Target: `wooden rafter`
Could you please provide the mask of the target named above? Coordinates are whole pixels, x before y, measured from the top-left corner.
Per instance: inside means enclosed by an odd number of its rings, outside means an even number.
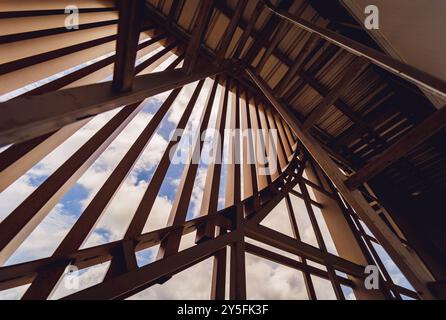
[[[207,65],[188,75],[181,70],[169,70],[135,77],[133,91],[129,92],[112,93],[111,82],[106,82],[51,92],[43,95],[19,98],[9,101],[0,104],[0,112],[5,115],[0,120],[0,144],[6,144],[28,139],[54,131],[70,123],[78,121],[112,109],[137,102],[157,94],[183,86],[194,81],[214,75],[224,70]],[[65,102],[56,109],[51,106],[58,105],[61,100]]]
[[[428,283],[434,280],[433,277],[415,253],[407,248],[394,234],[384,221],[378,217],[360,192],[356,190],[352,191],[345,184],[346,178],[340,171],[333,161],[314,138],[304,130],[301,123],[274,95],[266,83],[251,70],[247,68],[247,72],[252,79],[259,87],[271,103],[293,130],[301,142],[308,150],[324,172],[332,181],[345,199],[374,234],[380,243],[384,245],[393,259],[424,298],[429,299],[434,297],[427,286]]]
[[[247,4],[247,0],[242,0],[237,2],[237,7],[236,5],[235,11],[230,23],[225,32],[225,34],[220,43],[219,47],[217,51],[217,61],[220,62],[223,60],[230,44],[234,34],[239,24],[241,18],[245,9]]]
[[[405,63],[388,56],[374,49],[346,37],[335,32],[319,26],[315,24],[290,13],[280,7],[273,6],[269,0],[262,0],[273,14],[285,19],[299,27],[304,29],[309,32],[317,34],[326,40],[350,52],[355,55],[361,56],[380,67],[427,90],[437,96],[442,98],[446,98],[446,82],[443,80],[415,68]]]
[[[181,12],[182,8],[184,4],[184,0],[178,0],[176,1],[172,1],[172,3],[171,7],[169,11],[168,18],[168,22],[170,25],[174,24],[177,19],[178,19]]]
[[[80,250],[79,244],[90,230],[119,187],[125,177],[145,147],[145,143],[156,126],[155,122],[150,122],[139,138],[134,143],[76,223],[66,238],[62,240],[61,246],[51,258],[28,262],[20,265],[0,268],[0,287],[6,288],[33,282],[30,288],[35,292],[23,298],[38,297],[42,284],[45,289],[41,295],[47,297],[50,290],[55,289],[55,284],[66,266],[75,262],[77,257],[81,257],[78,261],[80,268],[91,266],[107,261],[112,261],[111,266],[102,284],[78,293],[68,298],[125,298],[138,292],[156,283],[161,283],[168,280],[173,275],[209,257],[215,257],[211,298],[223,300],[225,296],[226,274],[226,255],[228,247],[231,247],[230,272],[230,299],[246,299],[245,258],[245,252],[250,252],[279,263],[287,265],[304,272],[309,298],[317,298],[312,285],[311,276],[316,275],[330,280],[336,291],[337,297],[343,299],[343,294],[339,284],[350,286],[357,294],[358,284],[353,278],[359,279],[363,276],[364,262],[346,257],[340,251],[338,256],[328,254],[311,208],[316,206],[322,210],[328,207],[326,202],[311,199],[307,190],[307,186],[331,200],[338,194],[333,186],[331,191],[323,184],[323,174],[316,173],[317,183],[301,177],[302,173],[306,167],[308,175],[310,167],[306,166],[308,154],[300,143],[295,144],[296,135],[289,137],[287,130],[288,126],[282,127],[285,118],[289,123],[297,120],[297,124],[291,125],[292,129],[297,133],[297,137],[307,144],[312,146],[311,154],[316,156],[323,169],[328,171],[337,169],[315,141],[310,134],[316,135],[325,143],[332,141],[332,137],[316,125],[307,131],[301,130],[305,119],[294,110],[286,110],[292,97],[284,98],[284,102],[274,99],[282,96],[275,92],[273,98],[268,94],[269,86],[252,76],[255,72],[251,70],[250,79],[243,78],[240,73],[239,62],[233,61],[235,67],[220,69],[216,67],[209,75],[217,74],[222,70],[231,71],[231,83],[228,78],[222,99],[229,111],[230,122],[229,126],[234,129],[239,128],[243,129],[251,126],[266,129],[279,130],[280,140],[276,146],[277,156],[280,164],[279,173],[261,178],[257,176],[259,182],[265,182],[264,188],[255,187],[254,182],[257,174],[255,165],[248,166],[242,161],[243,169],[237,164],[228,166],[227,197],[229,207],[218,213],[223,220],[216,219],[213,211],[209,207],[217,207],[219,185],[217,179],[211,180],[215,175],[221,173],[221,167],[214,171],[209,181],[214,187],[209,198],[208,208],[203,209],[203,216],[196,221],[185,222],[186,205],[191,199],[192,178],[196,173],[196,165],[186,166],[186,177],[179,189],[178,198],[182,198],[180,205],[175,205],[174,225],[145,235],[141,235],[144,227],[169,166],[169,151],[173,149],[173,141],[170,142],[147,189],[129,228],[123,240],[90,249]],[[241,15],[231,20],[229,29],[231,35],[220,41],[220,52],[216,53],[205,44],[201,39],[195,51],[194,67],[190,68],[190,77],[199,68],[198,61],[198,56],[206,58],[209,63],[201,65],[208,68],[219,54],[224,57],[235,29],[239,27],[243,30],[243,36],[252,37],[254,46],[258,47],[260,52],[264,52],[257,67],[256,73],[259,74],[271,56],[275,55],[286,66],[290,68],[287,74],[281,81],[278,88],[284,91],[289,87],[294,87],[290,92],[295,93],[302,89],[308,84],[318,92],[326,103],[325,108],[317,108],[316,112],[321,112],[332,104],[355,122],[360,129],[360,133],[366,133],[368,137],[360,137],[360,142],[352,141],[356,145],[373,143],[373,146],[365,146],[358,156],[352,152],[348,154],[350,160],[358,158],[363,155],[369,155],[370,150],[378,153],[382,145],[375,146],[375,138],[381,142],[379,133],[361,119],[360,112],[356,113],[352,108],[342,102],[339,97],[335,98],[339,90],[330,90],[322,85],[315,85],[308,78],[315,80],[317,72],[326,68],[327,62],[334,58],[332,49],[340,51],[336,46],[329,44],[330,50],[324,54],[322,59],[318,59],[319,54],[312,59],[305,59],[307,55],[311,56],[312,47],[317,44],[315,52],[324,47],[327,42],[323,41],[317,42],[319,35],[301,38],[311,39],[307,42],[309,49],[301,51],[302,65],[296,64],[278,48],[279,41],[274,37],[270,38],[273,45],[264,41],[264,34],[255,30],[254,25],[258,17],[254,21],[252,29],[247,31],[250,27],[242,17],[243,9],[238,13],[228,5],[226,1],[218,1],[214,4],[217,9],[224,8],[223,13],[232,18],[232,12]],[[12,239],[13,246],[22,243],[24,239],[57,201],[113,139],[128,123],[139,110],[139,102],[124,107],[122,111],[99,131],[86,144],[75,152],[74,158],[70,158],[68,165],[64,164],[61,168],[56,170],[55,177],[50,177],[37,192],[26,199],[23,205],[0,225],[0,245]],[[48,133],[31,141],[23,144],[24,150],[20,144],[14,145],[4,152],[14,157],[8,159],[4,164],[16,163],[15,159],[20,159],[28,155],[28,151],[37,146],[39,150],[42,145],[44,151],[37,152],[37,156],[26,162],[26,166],[20,166],[22,171],[43,157],[48,151],[49,146],[58,146],[84,124],[88,122],[93,115],[112,107],[107,103],[116,103],[122,99],[130,103],[136,96],[129,97],[120,95],[121,88],[113,93],[114,83],[109,81],[108,86],[100,87],[107,90],[113,102],[99,100],[101,108],[93,113],[56,114],[57,122],[52,124],[53,119],[51,114],[46,114],[40,119],[34,119],[36,126],[40,125],[40,120],[47,121]],[[424,298],[429,298],[430,291],[426,289],[425,284],[432,280],[429,274],[417,260],[417,256],[411,252],[403,251],[399,252],[398,242],[393,237],[386,240],[387,236],[380,219],[376,211],[376,217],[372,217],[371,211],[364,207],[365,203],[356,191],[351,191],[345,188],[346,180],[333,172],[335,185],[340,185],[340,193],[347,194],[346,199],[358,213],[367,225],[372,225],[373,232],[378,231],[377,237],[384,247],[393,257],[397,257],[396,261],[399,267],[402,259],[402,270]],[[184,1],[173,1],[169,13],[165,16],[159,13],[159,21],[155,19],[149,20],[165,29],[161,34],[158,29],[152,39],[137,46],[138,50],[162,39],[167,39],[161,43],[166,47],[143,62],[132,72],[127,72],[127,76],[133,79],[132,73],[144,70],[149,65],[155,67],[155,62],[159,60],[177,47],[178,42],[185,44],[190,44],[196,36],[195,32],[191,35],[180,27],[179,16]],[[295,196],[300,197],[305,203],[319,243],[319,249],[304,244],[300,241],[297,228],[298,221],[293,221],[292,205],[290,199]],[[284,237],[279,233],[262,227],[258,228],[258,223],[268,214],[285,198],[287,202],[287,207],[291,222],[294,228],[295,238]],[[92,65],[72,73],[30,92],[34,95],[55,91],[75,81],[82,79],[103,68],[110,66],[117,57],[113,56]],[[158,244],[165,247],[170,242],[174,243],[168,254],[163,254],[160,261],[145,267],[138,267],[135,254],[139,250]],[[302,264],[293,260],[273,253],[265,249],[250,245],[244,242],[247,235],[263,242],[300,256]],[[45,53],[37,59],[31,59],[11,65],[16,72],[22,69],[21,63],[32,65],[39,63],[40,59],[53,59],[62,55],[75,52],[74,47],[51,53]],[[183,235],[197,230],[196,247],[178,253],[177,246]],[[245,88],[250,90],[255,89],[255,94],[264,92],[269,100],[285,117],[281,118],[262,100],[253,99],[253,104],[249,105],[248,101],[253,92],[244,91]],[[385,282],[385,288],[393,291],[397,299],[400,294],[412,297],[419,298],[416,293],[399,287],[390,280]],[[166,106],[162,106],[152,121],[158,122],[180,91],[180,88],[172,84],[172,88],[176,88],[166,102]],[[7,38],[16,41],[30,37],[38,37],[52,34],[55,30],[43,30],[42,33],[30,33]],[[106,37],[97,42],[81,44],[75,48],[94,48],[102,43],[115,40],[115,38]],[[305,263],[307,258],[326,265],[327,271],[323,273]],[[178,126],[184,127],[194,107],[195,103],[190,102]],[[272,20],[279,20],[279,27],[271,29],[276,35],[286,32],[283,26],[290,23],[272,16]],[[168,74],[182,59],[183,46],[173,52],[181,54],[163,75]],[[361,237],[368,241],[377,242],[374,238],[360,232],[355,234],[357,243],[361,242]],[[348,209],[350,215],[355,213],[340,199],[338,209]],[[335,275],[335,269],[348,273],[349,280]],[[136,95],[140,95],[141,99],[147,95],[146,87],[142,85]],[[92,98],[84,107],[90,111],[97,106]],[[184,84],[189,83],[181,77],[188,75],[183,69],[181,73],[175,73]],[[4,247],[8,250],[1,251],[0,260],[7,258],[9,248]],[[243,41],[236,49],[242,51],[250,41]],[[384,140],[394,132],[399,133],[397,128],[390,129],[390,133],[383,134]],[[220,119],[222,131],[226,123],[226,109],[225,116]],[[82,95],[87,91],[79,92],[73,98],[83,100]],[[259,15],[264,7],[262,1],[258,1]],[[165,13],[165,4],[163,0],[157,4],[158,8],[162,7]],[[135,61],[131,59],[121,60],[131,66]],[[207,92],[215,96],[215,89],[220,77],[216,77],[213,93]],[[238,146],[230,143],[229,150],[234,151]],[[230,240],[224,243],[217,241],[229,236]],[[291,189],[299,184],[301,193]],[[368,92],[368,98],[373,97],[377,92]],[[202,87],[205,76],[203,72],[200,83]],[[312,66],[303,70],[309,60]],[[65,121],[70,124],[57,131],[57,129],[64,125]],[[150,244],[140,244],[142,238]],[[290,155],[290,148],[298,150]],[[234,100],[228,105],[229,96]],[[12,175],[8,183],[15,181]],[[374,295],[365,294],[365,298],[369,298]],[[328,99],[333,99],[333,103],[327,103]],[[234,94],[229,95],[229,90],[233,90]],[[197,100],[198,92],[192,100]],[[67,133],[62,134],[63,129],[67,129]],[[0,119],[0,138],[2,132]],[[226,48],[223,53],[223,41]],[[383,264],[377,261],[381,269]],[[248,52],[255,49],[248,47]],[[325,176],[326,183],[331,183]],[[12,218],[17,223],[11,224]],[[19,234],[20,240],[14,239]],[[333,239],[337,246],[339,241]],[[277,1],[282,4],[288,1]],[[289,84],[283,81],[288,78]],[[330,208],[330,216],[334,208]],[[38,14],[30,12],[31,16]],[[13,122],[11,128],[17,125]],[[317,170],[312,165],[314,173]],[[241,192],[246,199],[241,198]],[[240,191],[241,183],[244,188]],[[206,233],[200,234],[201,229]],[[403,245],[410,245],[403,241]],[[393,298],[390,294],[386,298]],[[23,98],[10,101],[14,102]],[[298,155],[298,151],[304,152]],[[247,198],[247,194],[253,195]],[[411,122],[416,123],[417,119]],[[198,7],[200,12],[200,2]],[[121,78],[117,76],[115,80]],[[237,7],[242,5],[238,3]],[[255,86],[259,85],[260,89]]]
[[[443,107],[407,133],[399,140],[380,155],[374,158],[367,164],[347,180],[346,184],[351,189],[356,188],[371,179],[393,163],[397,161],[419,145],[427,140],[446,126],[446,107]]]
[[[113,89],[118,92],[123,91],[128,91],[132,90],[135,69],[136,55],[137,55],[140,31],[144,2],[143,0],[131,0],[127,1],[121,1],[120,4],[117,39],[116,46],[116,56],[114,68]]]
[[[252,45],[249,49],[243,59],[248,63],[252,63],[262,48],[265,47],[268,42],[270,37],[274,32],[280,23],[280,19],[277,16],[273,15],[269,17],[269,18],[264,26],[260,32],[260,36],[254,39],[254,41]],[[293,1],[287,0],[281,0],[279,6],[282,10],[288,10],[293,3]]]
[[[214,6],[214,0],[201,0],[198,15],[195,22],[192,33],[192,37],[185,54],[185,58],[183,68],[187,74],[191,73],[194,68],[198,58],[202,41],[205,35],[209,22],[211,18]]]
[[[245,47],[246,43],[251,35],[252,32],[255,24],[263,9],[263,4],[259,1],[256,6],[247,25],[244,26],[244,30],[241,37],[239,41],[235,52],[234,55],[235,58],[239,58],[243,52],[243,50]],[[221,6],[219,9],[222,10]],[[242,24],[242,20],[241,25],[243,28]]]
[[[323,99],[314,109],[311,113],[307,118],[303,124],[303,128],[307,130],[314,125],[319,118],[324,115],[328,108],[336,102],[345,91],[352,82],[364,71],[368,64],[364,59],[360,58],[356,58],[352,63],[347,69],[342,77],[339,81],[334,87]]]

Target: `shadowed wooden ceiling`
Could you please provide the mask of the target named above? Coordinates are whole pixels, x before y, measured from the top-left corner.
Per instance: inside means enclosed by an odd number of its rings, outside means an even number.
[[[417,86],[357,57],[319,37],[303,30],[271,13],[262,1],[251,0],[245,1],[226,0],[214,2],[200,52],[202,57],[217,62],[223,51],[226,59],[240,59],[244,64],[252,67],[268,84],[278,98],[287,105],[336,162],[347,174],[351,174],[368,164],[372,164],[387,150],[418,125],[434,114],[437,110]],[[404,225],[409,237],[426,260],[435,260],[441,266],[446,266],[446,241],[443,232],[446,220],[439,210],[442,206],[441,199],[446,193],[446,132],[442,129],[412,148],[368,181],[385,205],[391,208],[393,216],[400,225]],[[336,32],[376,50],[383,51],[379,46],[338,1],[306,0],[274,0],[272,5],[320,26]],[[148,0],[147,5],[147,20],[156,22],[163,30],[168,31],[187,46],[193,34],[200,8],[198,0],[177,1],[165,0]],[[254,91],[256,87],[247,76],[240,74],[241,82]],[[444,267],[435,270],[444,275]],[[262,100],[262,92],[257,92],[257,97]],[[418,135],[423,135],[423,130],[418,130]]]
[[[227,41],[225,59],[236,58],[253,67],[276,93],[303,122],[309,120],[312,134],[320,141],[333,157],[346,171],[357,170],[380,154],[416,125],[433,113],[435,109],[418,88],[365,61],[356,62],[356,56],[272,14],[261,2],[253,0],[243,1],[215,1],[203,40],[202,56],[212,59],[218,57],[220,49]],[[417,194],[446,187],[446,153],[442,143],[446,134],[442,131],[427,142],[417,147],[402,159],[385,170],[386,174],[402,185],[409,194]],[[329,28],[375,48],[377,46],[340,4],[335,2],[302,0],[294,1],[276,1],[272,4],[319,26]],[[179,1],[163,0],[148,0],[147,4],[148,18],[161,18],[170,31],[186,43],[190,39],[200,8],[198,0]],[[325,98],[337,90],[332,102],[321,112],[316,111]],[[251,29],[247,37],[245,32],[247,28]],[[231,23],[236,25],[232,34]]]

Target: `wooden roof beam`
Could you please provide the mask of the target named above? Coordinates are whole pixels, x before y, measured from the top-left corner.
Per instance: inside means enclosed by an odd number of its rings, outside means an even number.
[[[171,25],[175,23],[175,22],[179,17],[182,9],[184,5],[184,0],[178,0],[176,1],[172,1],[172,4],[170,10],[169,9],[168,20],[167,18],[169,25]]]
[[[208,63],[190,74],[178,69],[163,71],[135,77],[133,90],[128,92],[113,93],[111,81],[50,92],[42,95],[27,97],[20,97],[0,104],[0,145],[13,143],[30,139],[56,130],[66,125],[119,107],[137,102],[166,91],[171,90],[202,79],[224,72],[226,68],[218,68]]]
[[[274,91],[276,92],[278,97],[283,97],[285,91],[289,85],[293,80],[297,73],[298,72],[317,42],[318,37],[314,35],[310,35],[310,36],[306,42],[296,58],[296,62],[291,66],[286,74],[280,81],[276,87]]]
[[[258,73],[262,70],[266,63],[290,29],[290,24],[286,20],[282,20],[279,24],[277,31],[273,37],[271,44],[268,46],[256,68],[256,72]],[[297,10],[295,14],[299,16],[303,13],[309,4],[305,1],[304,1]]]
[[[350,119],[360,129],[357,134],[364,133],[369,133],[372,137],[377,139],[382,140],[378,133],[376,133],[371,125],[366,121],[362,119],[361,115],[343,101],[339,99],[332,104]],[[315,79],[315,78],[309,75],[301,68],[297,73],[302,80],[314,90],[320,94],[323,98],[329,94],[329,90]]]
[[[265,47],[269,40],[271,33],[272,35],[280,23],[280,19],[276,16],[272,15],[268,20],[259,34],[259,37],[255,38],[254,42],[247,52],[243,58],[248,64],[252,63],[262,48]],[[287,0],[282,0],[278,6],[283,10],[287,10],[292,6],[293,1]]]
[[[217,53],[217,59],[220,63],[225,57],[228,48],[241,19],[247,4],[247,0],[242,0],[237,2],[237,5],[235,9],[234,15],[233,15],[229,25],[226,30],[222,40],[221,41]]]
[[[344,198],[358,215],[366,224],[409,280],[419,293],[423,299],[432,299],[435,297],[426,285],[435,279],[417,255],[413,251],[406,247],[381,218],[379,218],[363,196],[359,190],[350,190],[345,183],[346,178],[320,145],[307,131],[303,129],[302,123],[290,112],[290,108],[281,103],[275,96],[264,80],[259,77],[250,69],[246,69],[246,72],[259,87],[266,97],[285,120],[311,155],[333,183]]]
[[[116,55],[114,67],[113,86],[114,91],[118,92],[125,91],[129,91],[132,89],[135,70],[135,65],[138,48],[140,29],[144,4],[144,0],[128,0],[119,4],[120,8],[119,13],[118,30],[116,46]]]
[[[214,6],[214,0],[201,0],[198,15],[194,24],[192,37],[187,48],[183,67],[184,71],[189,75],[195,67],[200,51],[201,44],[206,32],[209,22],[211,18]]]
[[[267,46],[266,50],[262,56],[261,60],[260,61],[256,67],[256,72],[259,73],[261,72],[269,58],[270,58],[274,51],[277,47],[286,34],[289,29],[288,23],[284,21],[281,21],[275,33],[274,33],[272,41],[269,46]]]
[[[242,20],[240,23],[241,28],[244,29],[243,33],[238,43],[234,56],[236,58],[240,58],[244,48],[254,28],[254,26],[264,7],[260,0],[256,6],[254,10],[248,23],[247,24]],[[225,11],[221,6],[222,1],[217,1],[220,5],[219,4],[218,8],[223,14],[228,15]]]
[[[361,58],[356,58],[350,66],[349,66],[340,80],[334,87],[323,99],[314,109],[311,113],[307,118],[303,124],[303,128],[307,130],[313,126],[326,112],[330,106],[334,104],[341,96],[349,86],[365,69],[368,65],[365,59]]]
[[[389,166],[403,157],[414,148],[427,140],[446,126],[446,106],[445,106],[411,130],[406,135],[380,155],[373,159],[366,165],[347,180],[346,184],[351,189],[356,188],[372,178]]]
[[[416,85],[421,87],[442,99],[446,99],[446,81],[443,80],[384,54],[376,50],[335,32],[317,25],[290,13],[282,8],[274,6],[269,0],[261,0],[271,12],[280,17],[309,32],[317,34],[322,38],[355,55],[363,57],[372,63]]]

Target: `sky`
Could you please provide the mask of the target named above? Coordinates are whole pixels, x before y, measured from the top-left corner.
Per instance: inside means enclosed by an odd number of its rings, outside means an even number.
[[[60,199],[38,226],[7,261],[6,266],[51,256],[54,251],[147,124],[167,97],[169,92],[145,100],[141,106],[141,110],[104,151]],[[86,248],[118,240],[122,238],[178,122],[198,82],[185,86],[154,134],[142,154],[106,209],[81,248]],[[81,146],[121,110],[118,108],[95,117],[4,191],[0,195],[0,222],[37,188]],[[247,292],[249,299],[308,299],[302,272],[247,254],[246,259]],[[163,285],[155,285],[129,299],[209,299],[212,259],[208,259],[182,272]],[[147,232],[165,227],[184,167],[179,164],[170,166],[143,232]],[[212,79],[207,79],[186,128],[186,134],[177,148],[184,155],[197,131],[212,83]],[[304,205],[301,199],[291,195],[291,200],[299,225],[302,241],[317,247],[317,241]],[[283,200],[261,224],[292,237],[291,226]],[[207,165],[203,162],[199,165],[187,218],[192,219],[198,217],[206,174]],[[109,262],[76,272],[76,276],[82,289],[101,282],[107,270]],[[4,101],[87,65],[83,64],[54,76],[0,97]],[[321,299],[335,299],[330,282],[313,276],[317,296]],[[315,213],[329,253],[337,253],[319,209],[315,207]],[[382,248],[377,246],[378,252],[383,255],[384,260],[396,282],[407,287],[407,282]],[[137,253],[138,265],[143,266],[154,261],[158,248],[154,247]],[[26,290],[28,285],[0,292],[0,299],[19,299]],[[224,90],[219,86],[211,115],[209,127],[215,126],[218,102]],[[223,208],[226,170],[223,165],[218,208]],[[60,298],[74,292],[61,285],[52,294],[51,299]],[[185,237],[181,243],[181,251],[194,245],[194,233]],[[176,57],[172,56],[154,71],[160,71],[166,68]],[[346,298],[354,299],[353,293],[345,287]],[[163,48],[159,48],[137,62],[140,63]],[[257,245],[267,247],[252,240],[247,240]],[[284,255],[293,256],[285,252],[278,251]],[[208,150],[209,145],[205,144],[204,150]],[[227,154],[227,143],[223,148]],[[2,147],[1,153],[8,147]]]

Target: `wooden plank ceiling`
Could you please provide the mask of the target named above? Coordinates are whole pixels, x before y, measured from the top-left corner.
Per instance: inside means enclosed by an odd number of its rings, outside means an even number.
[[[147,0],[146,19],[159,23],[161,29],[169,32],[183,42],[186,48],[193,39],[194,27],[207,23],[200,52],[202,57],[216,61],[235,58],[252,67],[310,130],[342,168],[348,173],[356,171],[380,155],[406,133],[435,112],[435,108],[416,87],[364,61],[316,36],[296,27],[274,15],[259,1],[253,0],[242,1],[230,0],[214,1],[210,16],[206,19],[200,12],[207,12],[199,0],[176,1],[168,0]],[[383,173],[403,188],[405,193],[416,196],[446,187],[446,151],[441,142],[445,140],[445,130],[441,130],[432,137],[409,152],[402,158],[386,168]],[[374,48],[379,48],[337,2],[306,0],[274,0],[272,4],[306,20],[338,32]],[[247,87],[255,88],[246,77],[240,76]]]

